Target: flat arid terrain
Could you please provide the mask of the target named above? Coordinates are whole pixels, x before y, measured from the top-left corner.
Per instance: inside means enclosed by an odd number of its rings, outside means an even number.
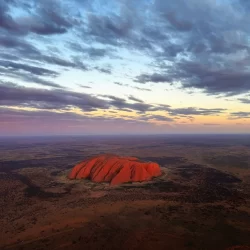
[[[41,249],[150,249],[248,249],[250,242],[250,135],[245,135],[178,135],[173,136],[81,137],[20,138],[0,138],[0,249],[22,250]],[[150,181],[141,183],[130,183],[111,187],[108,183],[95,183],[88,180],[68,180],[67,175],[76,164],[88,157],[107,153],[136,157],[142,160],[156,162],[161,166],[162,175]],[[231,248],[235,246],[242,246],[242,248]]]

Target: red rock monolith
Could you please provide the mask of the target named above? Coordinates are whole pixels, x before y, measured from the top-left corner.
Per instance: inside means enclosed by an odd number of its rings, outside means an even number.
[[[108,182],[112,185],[118,185],[123,183],[148,181],[153,178],[161,175],[161,171],[159,166],[157,163],[149,162],[143,162],[138,159],[134,157],[124,157],[113,155],[109,155],[101,155],[86,159],[86,160],[76,165],[68,175],[69,179],[89,179],[95,182]]]

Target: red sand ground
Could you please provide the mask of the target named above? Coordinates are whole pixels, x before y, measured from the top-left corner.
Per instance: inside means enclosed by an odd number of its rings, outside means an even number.
[[[226,250],[250,250],[250,247],[248,246],[233,246],[235,247],[231,247]]]
[[[95,157],[88,159],[76,165],[68,176],[71,179],[89,179],[95,182],[110,182],[111,185],[116,185],[124,183],[133,182],[139,182],[151,180],[154,177],[161,176],[161,171],[159,166],[157,163],[149,162],[142,162],[138,159],[134,157],[122,157],[114,155],[100,155]]]

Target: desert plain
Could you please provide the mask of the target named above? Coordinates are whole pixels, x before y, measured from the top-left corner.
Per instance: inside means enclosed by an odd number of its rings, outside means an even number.
[[[160,249],[235,249],[247,249],[250,244],[250,135],[159,135],[157,136],[92,136],[9,138],[0,138],[0,249],[38,250],[47,249]],[[95,155],[112,153],[124,156],[137,157],[142,160],[156,162],[161,166],[162,175],[147,182],[135,182],[112,186],[107,183],[96,183],[89,180],[68,180],[67,175],[78,162]]]

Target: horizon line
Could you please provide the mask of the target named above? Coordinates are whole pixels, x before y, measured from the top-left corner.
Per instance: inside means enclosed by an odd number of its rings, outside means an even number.
[[[100,137],[107,136],[111,136],[109,137],[118,136],[122,136],[120,137],[129,136],[166,136],[185,135],[250,135],[250,133],[149,133],[137,134],[129,133],[127,134],[57,134],[31,135],[0,135],[0,138],[6,138],[25,137],[95,137],[102,136]]]

